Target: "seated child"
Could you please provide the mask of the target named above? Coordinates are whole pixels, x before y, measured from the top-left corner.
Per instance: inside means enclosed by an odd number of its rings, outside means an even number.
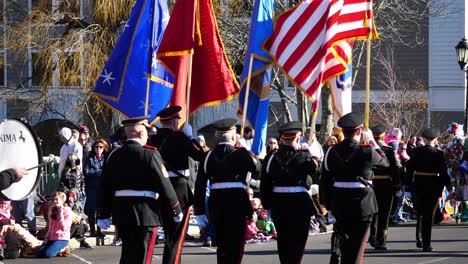
[[[246,243],[252,243],[265,241],[269,240],[269,238],[262,234],[256,225],[257,217],[257,213],[256,213],[261,207],[261,203],[260,199],[256,198],[252,198],[251,201],[252,208],[254,212],[251,218],[252,219],[246,219],[246,228],[244,236]]]
[[[87,220],[87,216],[84,214],[83,209],[81,202],[77,200],[78,190],[73,188],[68,193],[68,205],[72,210],[73,214],[72,214],[71,237],[75,239],[80,242],[80,248],[93,248],[86,241],[85,234],[88,230]]]
[[[67,198],[64,192],[57,192],[52,196],[52,200],[53,206],[49,209],[48,216],[48,229],[44,241],[42,245],[36,254],[37,257],[50,257],[57,256],[60,252],[62,256],[70,256],[70,251],[68,246],[70,238],[70,230],[72,223],[72,212],[71,208],[67,206],[65,202]],[[61,253],[64,248],[65,252]]]
[[[43,243],[35,237],[28,231],[18,224],[15,224],[14,218],[12,217],[11,212],[12,209],[10,201],[0,201],[0,235],[4,240],[2,245],[5,251],[3,257],[0,253],[0,258],[14,259],[18,257],[21,249],[27,247],[35,249],[39,247]]]
[[[267,237],[271,237],[276,239],[277,233],[273,222],[269,219],[267,210],[263,209],[260,209],[260,211],[258,215],[258,220],[256,221],[256,225],[260,232]]]

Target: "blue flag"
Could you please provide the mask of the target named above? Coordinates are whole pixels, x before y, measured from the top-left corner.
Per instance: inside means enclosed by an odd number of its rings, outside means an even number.
[[[239,97],[239,113],[243,111],[250,59],[253,54],[253,59],[248,105],[246,116],[249,121],[255,130],[251,151],[257,155],[265,151],[266,145],[266,137],[268,122],[271,76],[272,59],[270,55],[262,49],[263,42],[272,34],[273,30],[274,0],[255,0],[253,14],[251,23],[249,41],[243,70],[241,78],[241,91]]]
[[[142,116],[150,114],[149,122],[155,122],[156,114],[167,106],[171,98],[174,79],[165,69],[156,57],[156,52],[169,19],[167,0],[137,0],[132,10],[128,21],[101,74],[96,83],[93,93],[107,105],[117,111],[130,118]],[[145,105],[148,100],[148,112],[145,114]],[[147,86],[150,92],[147,97]],[[148,87],[148,77],[150,81]]]

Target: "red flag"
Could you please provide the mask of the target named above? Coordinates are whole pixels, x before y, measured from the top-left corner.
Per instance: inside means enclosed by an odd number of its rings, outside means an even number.
[[[279,66],[293,83],[310,97],[329,79],[334,76],[346,71],[346,63],[348,59],[341,57],[342,52],[334,46],[339,42],[348,38],[354,37],[359,39],[376,37],[376,33],[373,28],[371,6],[372,8],[372,0],[304,0],[293,8],[284,13],[279,17],[273,35],[265,42],[265,47],[271,54]]]
[[[178,0],[175,4],[167,27],[157,53],[158,58],[175,77],[175,83],[171,105],[180,105],[184,110],[180,112],[185,116],[187,80],[190,54],[193,54],[192,63],[192,74],[190,98],[190,115],[200,107],[218,104],[231,99],[239,92],[239,85],[234,77],[232,70],[225,54],[223,44],[220,37],[212,7],[211,0]],[[181,123],[185,120],[183,116]]]

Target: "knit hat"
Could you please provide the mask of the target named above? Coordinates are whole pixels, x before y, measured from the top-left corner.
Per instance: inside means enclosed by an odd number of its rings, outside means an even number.
[[[399,129],[401,128],[393,128],[391,132],[391,134],[399,140],[401,140],[402,134],[401,130]]]
[[[66,140],[70,140],[72,136],[72,134],[71,129],[67,127],[64,127],[59,130],[58,134],[66,139]]]

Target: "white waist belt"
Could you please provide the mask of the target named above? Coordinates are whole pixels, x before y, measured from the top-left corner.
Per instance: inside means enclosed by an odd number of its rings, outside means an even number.
[[[335,182],[334,185],[334,187],[343,188],[364,188],[369,187],[364,184],[360,182]],[[371,181],[367,181],[371,184],[373,183]]]
[[[219,183],[214,183],[211,185],[211,189],[221,189],[238,188],[246,188],[246,186],[240,182],[221,182]]]
[[[128,190],[118,190],[117,192],[116,190],[114,196],[119,197],[145,197],[152,198],[157,200],[159,196],[159,194],[155,192],[151,191],[146,191]]]
[[[273,188],[273,192],[278,193],[291,193],[308,192],[306,188],[301,186],[280,186],[276,186],[274,187]]]
[[[190,172],[189,169],[185,169],[187,170],[180,170],[176,171],[181,174],[180,175],[172,171],[168,171],[168,176],[171,177],[180,177],[182,175],[187,177],[190,176]]]

